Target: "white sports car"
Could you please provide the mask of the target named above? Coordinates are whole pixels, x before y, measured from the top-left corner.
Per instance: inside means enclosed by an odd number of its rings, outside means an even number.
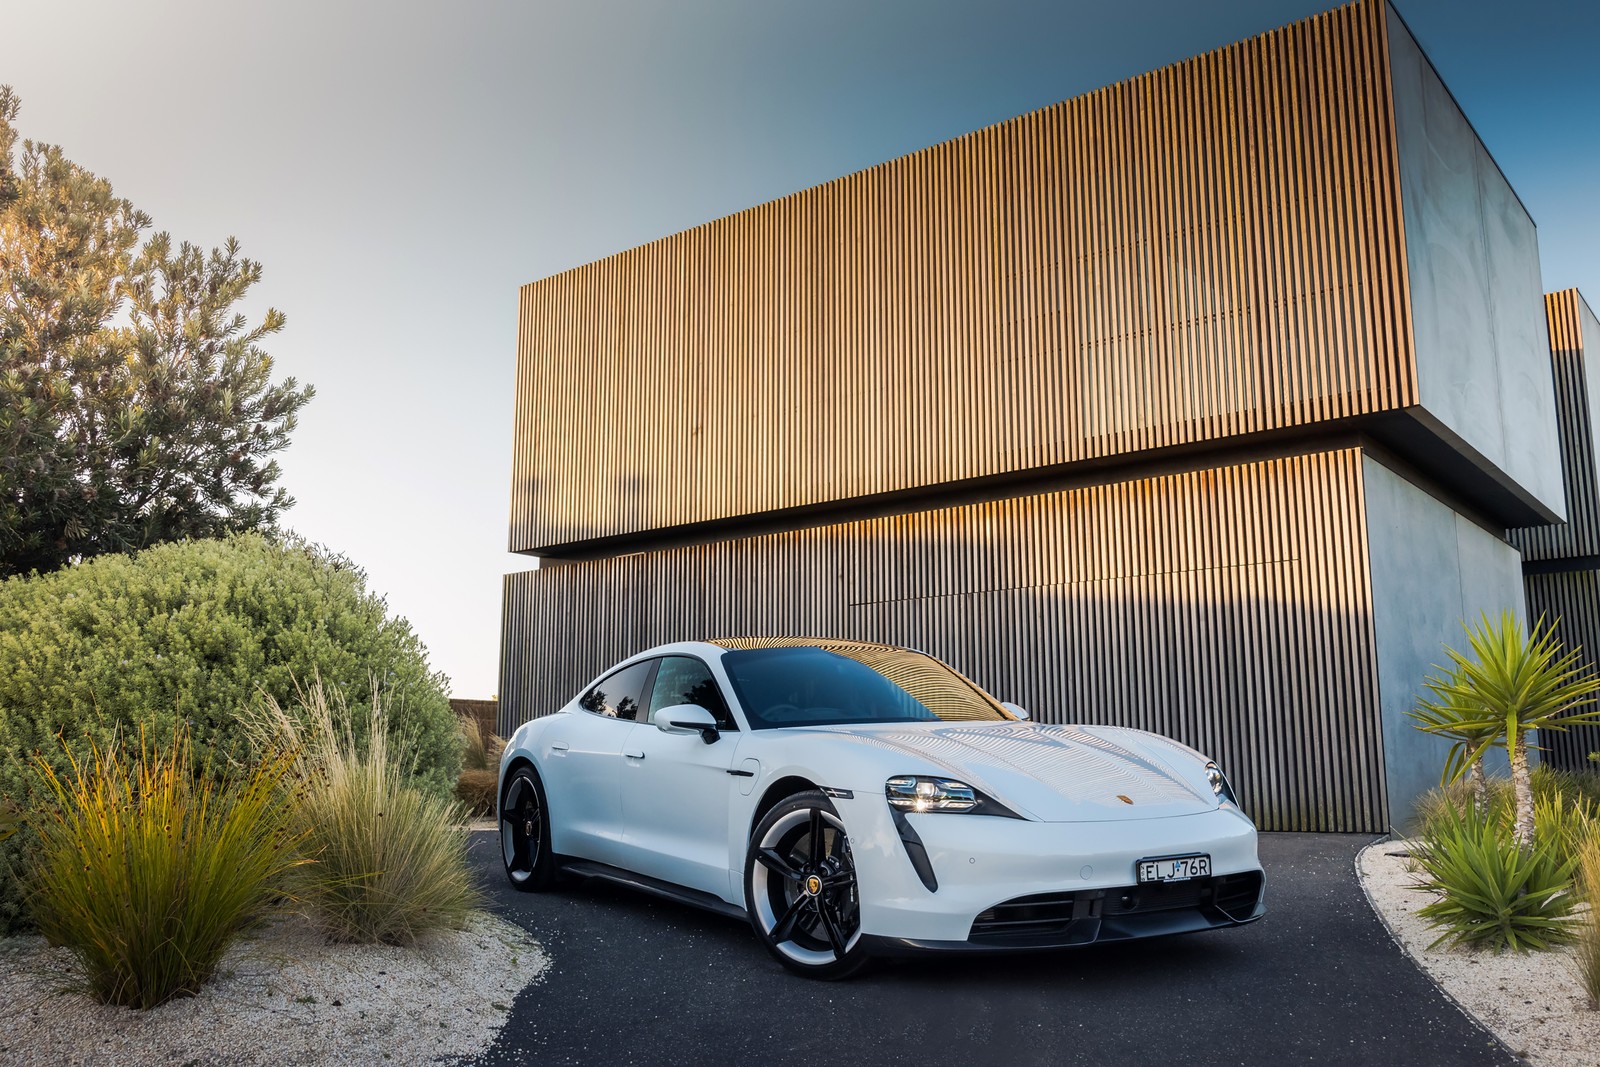
[[[1000,951],[1051,948],[1240,925],[1263,915],[1263,882],[1255,832],[1218,765],[1178,741],[1122,727],[1036,725],[1019,706],[999,703],[949,666],[912,650],[852,641],[758,638],[668,644],[638,654],[608,671],[560,711],[525,723],[509,740],[500,769],[499,823],[505,867],[512,885],[527,890],[546,889],[562,871],[617,882],[745,918],[782,965],[810,977],[844,978],[873,956],[932,950]]]

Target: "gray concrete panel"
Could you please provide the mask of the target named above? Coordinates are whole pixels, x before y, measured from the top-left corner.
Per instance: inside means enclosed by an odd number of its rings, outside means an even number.
[[[1555,407],[1555,385],[1547,340],[1537,238],[1533,223],[1481,143],[1476,161],[1487,260],[1493,339],[1497,367],[1505,470],[1535,496],[1566,512]]]
[[[1418,731],[1407,713],[1425,691],[1425,680],[1447,661],[1445,646],[1460,648],[1466,641],[1461,622],[1508,609],[1525,614],[1519,554],[1495,535],[1459,516],[1452,509],[1369,456],[1363,459],[1373,602],[1373,621],[1379,680],[1379,699],[1389,811],[1393,825],[1402,826],[1409,819],[1415,798],[1437,784],[1449,743]]]
[[[1389,22],[1394,108],[1420,405],[1537,500],[1563,516],[1565,507],[1554,425],[1553,385],[1540,331],[1541,296],[1534,224],[1410,33],[1391,8]]]

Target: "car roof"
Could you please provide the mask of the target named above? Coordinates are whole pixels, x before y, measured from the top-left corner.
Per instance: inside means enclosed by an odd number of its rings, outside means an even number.
[[[868,649],[901,650],[903,646],[875,642],[838,638],[806,637],[746,636],[736,637],[708,638],[704,642],[718,647],[726,651],[791,647],[849,648]]]

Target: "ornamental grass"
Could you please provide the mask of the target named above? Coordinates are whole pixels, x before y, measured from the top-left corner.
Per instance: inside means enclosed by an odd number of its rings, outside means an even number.
[[[1600,832],[1591,832],[1579,850],[1578,868],[1579,880],[1587,900],[1588,910],[1582,918],[1577,931],[1575,958],[1575,966],[1580,983],[1588,997],[1590,1010],[1600,1010]]]
[[[105,1003],[150,1009],[177,996],[194,994],[214,972],[226,949],[273,897],[275,883],[298,863],[291,811],[283,802],[296,756],[277,750],[248,768],[204,766],[194,771],[189,733],[180,726],[165,749],[156,747],[141,734],[138,750],[129,752],[117,737],[104,747],[92,742],[86,761],[68,751],[67,771],[59,772],[40,756],[33,763],[55,806],[29,815],[38,839],[24,887],[31,916],[47,939],[70,950],[78,968],[69,981]]]
[[[499,765],[505,742],[495,734],[484,731],[476,716],[461,716],[460,723],[464,742],[463,765],[455,790],[456,797],[464,804],[470,814],[477,816],[492,816],[496,810]]]
[[[374,697],[359,740],[351,712],[339,698],[330,696],[319,681],[302,693],[299,705],[291,714],[270,698],[263,704],[262,723],[266,736],[299,752],[299,771],[306,783],[295,809],[301,854],[308,862],[294,871],[288,885],[310,919],[335,941],[362,943],[409,944],[428,931],[463,927],[477,900],[467,860],[468,835],[461,806],[411,786],[401,748],[391,740],[382,699]]]

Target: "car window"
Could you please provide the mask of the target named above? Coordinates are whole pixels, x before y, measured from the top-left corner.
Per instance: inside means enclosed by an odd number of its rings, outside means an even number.
[[[648,719],[653,722],[657,711],[664,707],[681,704],[697,704],[711,712],[722,730],[737,729],[719,688],[708,667],[698,659],[681,656],[670,656],[662,659],[655,681],[649,707]]]
[[[605,677],[580,698],[579,703],[582,708],[598,715],[625,720],[640,720],[640,711],[647,685],[660,660],[652,659],[630,665]]]
[[[1010,717],[994,700],[955,671],[928,656],[902,649],[841,645],[836,647],[798,646],[737,650],[724,653],[723,665],[753,729],[790,726],[927,721],[1006,721]]]

